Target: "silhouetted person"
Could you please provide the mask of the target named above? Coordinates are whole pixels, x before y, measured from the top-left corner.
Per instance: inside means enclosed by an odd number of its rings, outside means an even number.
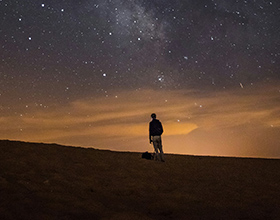
[[[163,128],[161,123],[160,121],[156,119],[156,114],[154,113],[152,114],[151,115],[152,120],[149,124],[149,135],[150,145],[153,141],[153,145],[155,150],[155,159],[164,162],[164,155],[162,147],[162,143],[161,136],[163,132]]]

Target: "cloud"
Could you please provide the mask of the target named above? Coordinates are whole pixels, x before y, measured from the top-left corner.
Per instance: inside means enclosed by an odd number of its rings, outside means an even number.
[[[261,134],[257,138],[271,139],[268,149],[276,142],[275,131],[280,128],[279,118],[280,107],[278,88],[266,88],[265,90],[255,89],[241,89],[232,91],[206,94],[196,91],[190,90],[172,91],[150,90],[128,91],[116,92],[108,97],[91,97],[80,99],[66,105],[55,104],[46,109],[40,109],[33,107],[25,109],[25,113],[20,116],[11,115],[0,118],[1,124],[1,138],[31,141],[54,142],[71,145],[92,146],[99,148],[111,148],[119,150],[143,150],[147,147],[143,145],[148,141],[148,125],[151,113],[155,112],[163,123],[164,129],[165,151],[177,153],[204,153],[219,155],[239,155],[236,149],[240,146],[251,151],[240,150],[240,155],[254,155],[255,133]],[[263,155],[267,154],[262,150]],[[219,149],[223,146],[223,150]]]

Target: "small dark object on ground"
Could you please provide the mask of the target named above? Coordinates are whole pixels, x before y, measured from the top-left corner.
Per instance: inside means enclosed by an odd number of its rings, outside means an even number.
[[[142,154],[142,158],[149,160],[154,160],[154,155],[150,153],[147,151],[146,152]]]

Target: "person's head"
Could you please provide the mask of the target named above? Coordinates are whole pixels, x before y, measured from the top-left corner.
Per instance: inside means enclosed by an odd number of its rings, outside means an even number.
[[[156,114],[154,113],[152,113],[151,116],[152,119],[156,119]]]

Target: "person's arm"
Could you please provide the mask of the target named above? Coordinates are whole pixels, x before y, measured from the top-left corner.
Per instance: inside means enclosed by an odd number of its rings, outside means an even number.
[[[163,133],[163,127],[161,122],[160,121],[161,133]]]
[[[151,138],[151,123],[149,123],[149,139],[150,145],[152,141]]]

